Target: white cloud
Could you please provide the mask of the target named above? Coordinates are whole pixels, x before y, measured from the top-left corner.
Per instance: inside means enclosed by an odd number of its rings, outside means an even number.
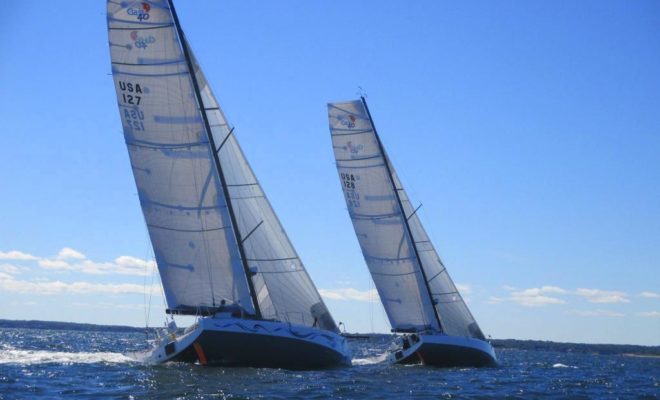
[[[10,264],[4,264],[0,265],[0,271],[10,274],[16,274],[20,273],[20,268]]]
[[[571,310],[570,313],[581,316],[590,317],[624,317],[625,314],[618,312],[607,310]]]
[[[84,259],[87,257],[83,254],[73,249],[66,247],[62,249],[61,249],[56,258],[62,260],[67,259]]]
[[[575,292],[575,294],[586,299],[588,302],[595,303],[627,303],[631,301],[628,298],[628,294],[618,291],[609,291],[605,290],[595,289],[578,288]]]
[[[660,294],[658,293],[646,291],[639,293],[640,298],[641,297],[646,298],[660,298]]]
[[[504,302],[508,300],[505,298],[493,296],[490,296],[488,300],[487,299],[487,303],[492,304],[499,304]]]
[[[555,304],[565,304],[566,301],[557,297],[551,296],[547,294],[565,294],[567,290],[554,286],[544,286],[539,288],[517,289],[509,286],[505,286],[505,290],[510,291],[509,297],[490,297],[488,303],[495,304],[505,302],[513,302],[526,307],[537,307]]]
[[[543,286],[540,290],[544,293],[557,293],[561,294],[566,293],[566,290],[563,289],[559,287],[553,286]]]
[[[15,279],[12,275],[8,275],[10,274],[4,272],[0,272],[0,282],[2,282],[4,280],[13,280]]]
[[[42,259],[38,261],[38,265],[43,268],[53,270],[71,270],[75,269],[67,262],[62,260]]]
[[[6,292],[23,293],[38,295],[67,294],[146,294],[152,293],[156,294],[160,293],[160,288],[158,285],[148,286],[130,283],[110,284],[103,284],[87,282],[76,282],[68,283],[60,281],[34,281],[18,280],[8,274],[0,272],[0,291]]]
[[[0,251],[0,259],[3,260],[38,260],[39,258],[29,254],[18,251],[13,250],[13,251],[4,252]]]
[[[104,309],[110,309],[114,310],[118,309],[133,310],[145,310],[145,304],[128,304],[106,303],[80,303],[76,302],[71,304],[72,306],[77,307],[83,308]]]
[[[149,260],[144,260],[136,257],[128,256],[119,256],[112,262],[98,262],[88,259],[83,253],[68,247],[63,247],[55,257],[38,257],[18,251],[0,252],[0,259],[23,260],[37,261],[38,266],[47,270],[65,272],[78,272],[86,274],[98,275],[113,274],[144,276],[149,276],[156,270],[156,262]],[[12,269],[12,273],[16,272]]]
[[[128,271],[130,270],[136,272],[141,275],[145,274],[145,272],[150,273],[156,269],[156,263],[151,260],[145,260],[138,258],[130,256],[121,256],[115,259],[115,264],[120,267]]]
[[[587,288],[579,288],[575,290],[567,290],[560,287],[547,285],[539,288],[518,289],[511,286],[504,286],[503,289],[510,292],[509,297],[490,297],[488,303],[495,304],[507,301],[514,302],[527,307],[534,307],[552,304],[566,304],[565,296],[570,295],[575,295],[583,298],[590,303],[630,303],[629,294],[621,291],[615,291]],[[644,292],[639,296],[648,297],[653,297],[657,294],[650,292]]]
[[[646,312],[640,312],[636,313],[637,316],[642,317],[649,317],[653,318],[653,317],[657,318],[660,317],[660,311],[648,311]]]
[[[130,256],[119,256],[112,262],[97,262],[87,259],[77,259],[73,262],[66,261],[62,259],[42,259],[38,261],[39,266],[45,269],[63,271],[75,271],[87,274],[97,275],[114,274],[145,276],[151,275],[157,264],[153,261],[145,260]],[[71,259],[72,257],[66,257]]]
[[[374,289],[363,291],[358,290],[353,288],[344,288],[340,289],[318,289],[321,296],[327,299],[336,300],[341,300],[345,301],[352,300],[367,302],[380,302],[379,297],[377,291]]]
[[[101,263],[85,260],[79,263],[73,265],[73,267],[82,272],[88,274],[94,274],[98,275],[107,274],[119,274],[126,275],[147,276],[151,275],[156,268],[156,263],[153,261],[143,260],[135,257],[127,256],[119,256],[113,263],[109,262]]]

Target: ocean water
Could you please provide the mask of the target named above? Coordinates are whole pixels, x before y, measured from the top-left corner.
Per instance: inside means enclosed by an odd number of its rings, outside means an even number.
[[[532,398],[609,399],[657,399],[660,395],[660,359],[612,355],[581,354],[568,352],[497,349],[501,367],[480,369],[470,368],[443,369],[419,366],[393,366],[382,363],[390,338],[386,336],[378,336],[368,340],[351,340],[354,367],[320,371],[295,371],[247,368],[218,368],[176,363],[157,366],[144,365],[130,353],[145,349],[145,335],[138,332],[105,332],[0,328],[0,399],[199,399],[311,399],[334,398],[359,399],[404,398],[454,399],[485,398],[528,399]]]

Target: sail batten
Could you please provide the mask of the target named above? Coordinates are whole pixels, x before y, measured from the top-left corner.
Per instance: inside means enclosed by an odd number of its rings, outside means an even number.
[[[369,268],[393,329],[400,332],[430,329],[457,336],[483,338],[483,335],[443,265],[421,224],[417,211],[412,205],[379,139],[363,98],[362,100],[328,104],[328,110],[331,135],[337,168],[349,213],[366,262]],[[390,264],[390,270],[383,270],[383,264]],[[371,165],[371,160],[379,160],[378,164]],[[400,271],[391,271],[392,266]]]

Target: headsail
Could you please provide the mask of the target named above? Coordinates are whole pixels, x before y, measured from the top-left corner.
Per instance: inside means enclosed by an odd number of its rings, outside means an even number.
[[[347,102],[328,104],[330,128],[337,166],[348,209],[365,258],[392,326],[395,331],[420,330],[430,328],[457,336],[483,337],[479,329],[434,249],[392,166],[383,150],[363,99]]]
[[[211,129],[215,142],[220,149],[218,153],[229,191],[229,195],[237,218],[238,228],[248,263],[254,274],[253,279],[261,313],[264,318],[287,321],[334,331],[338,331],[334,321],[309,276],[243,153],[235,135],[219,105],[198,64],[195,62],[196,73],[203,99],[211,125]]]

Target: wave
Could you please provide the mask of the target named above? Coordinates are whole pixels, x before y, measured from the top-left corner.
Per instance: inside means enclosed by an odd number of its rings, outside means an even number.
[[[552,365],[552,368],[572,368],[576,369],[578,367],[574,366],[570,366],[565,364],[560,363],[556,363]]]
[[[27,365],[53,363],[66,364],[82,364],[105,363],[122,363],[135,362],[135,359],[121,353],[105,352],[61,352],[37,350],[24,350],[9,348],[5,348],[0,353],[0,364],[14,364]]]
[[[352,364],[355,365],[369,365],[381,363],[385,361],[387,357],[388,353],[386,352],[372,357],[362,358],[356,358],[352,359]]]

